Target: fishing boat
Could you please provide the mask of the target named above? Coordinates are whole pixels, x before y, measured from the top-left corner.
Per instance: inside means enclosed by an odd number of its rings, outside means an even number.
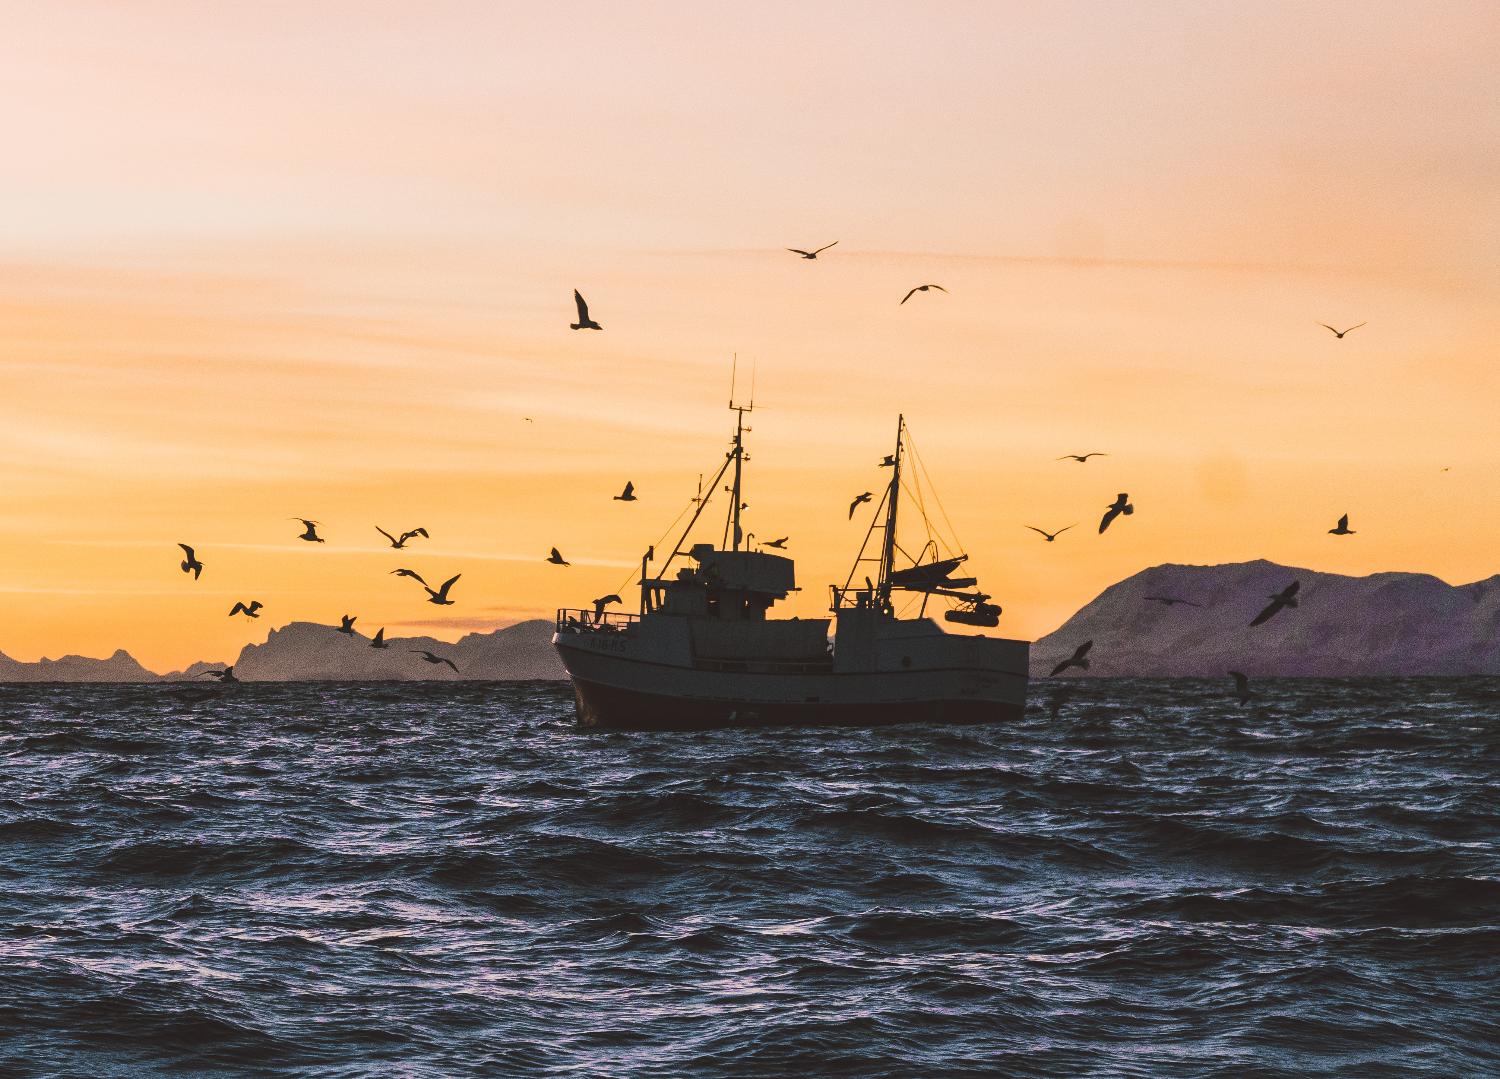
[[[589,729],[702,729],[738,726],[817,725],[867,726],[925,722],[976,723],[1019,718],[1025,706],[1030,642],[968,632],[997,627],[1002,611],[965,571],[966,553],[942,549],[915,484],[926,538],[913,554],[897,540],[909,440],[904,417],[898,419],[894,451],[880,463],[890,474],[844,586],[830,585],[830,618],[771,617],[771,609],[797,590],[793,559],[759,547],[742,530],[746,415],[754,406],[730,403],[736,415],[733,441],[717,474],[693,501],[691,518],[658,568],[654,546],[643,556],[636,613],[567,607],[558,611],[553,643],[573,682],[578,724]],[[730,495],[720,543],[688,541],[720,487]],[[927,610],[933,600],[948,605],[942,621],[959,629],[947,632]]]

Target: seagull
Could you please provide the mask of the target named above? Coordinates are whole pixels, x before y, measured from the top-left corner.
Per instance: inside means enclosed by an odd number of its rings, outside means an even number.
[[[427,602],[437,605],[453,605],[455,601],[448,598],[448,593],[455,582],[460,579],[461,573],[447,580],[436,590],[429,587],[424,582],[423,587],[428,593],[429,597]]]
[[[258,612],[264,606],[259,600],[253,600],[248,605],[243,602],[236,602],[229,613],[230,617],[242,613],[251,618],[259,618]]]
[[[589,317],[587,303],[579,291],[575,287],[574,294],[578,317],[578,322],[569,325],[572,330],[588,329],[602,330],[602,326]]]
[[[1040,534],[1045,537],[1046,542],[1054,542],[1057,536],[1075,526],[1071,525],[1050,533],[1034,526],[1024,526],[1027,528]]]
[[[873,497],[872,493],[867,491],[861,494],[854,499],[850,505],[848,515],[851,520],[855,510],[859,505],[869,502]]]
[[[345,614],[341,616],[341,626],[336,630],[347,635],[354,636],[356,632],[353,625],[358,616]]]
[[[1342,536],[1356,534],[1355,530],[1348,529],[1349,516],[1346,512],[1339,520],[1336,527],[1327,531],[1330,534]]]
[[[234,667],[231,665],[219,670],[211,670],[202,672],[199,677],[211,677],[219,679],[222,683],[229,683],[238,682],[239,680],[233,673]]]
[[[767,548],[784,549],[790,537],[782,537],[775,540],[763,542],[762,546]]]
[[[1250,688],[1248,678],[1244,673],[1237,671],[1229,671],[1228,673],[1234,680],[1236,694],[1242,706],[1248,704],[1255,694]]]
[[[567,566],[572,564],[564,559],[556,547],[552,547],[549,556],[543,561],[556,565]]]
[[[1076,648],[1075,652],[1067,659],[1059,663],[1052,671],[1050,677],[1055,677],[1064,671],[1075,666],[1083,670],[1088,670],[1090,661],[1087,657],[1093,644],[1093,640],[1088,640]]]
[[[1157,602],[1168,608],[1181,604],[1200,608],[1204,605],[1194,602],[1174,597],[1160,596],[1145,596],[1143,600]]]
[[[200,577],[204,565],[198,560],[192,547],[186,544],[178,543],[185,555],[185,559],[180,564],[181,570],[185,573],[191,572],[196,580]]]
[[[376,530],[382,534],[389,542],[393,549],[403,549],[408,540],[419,536],[423,538],[430,538],[425,528],[420,527],[401,533],[399,538],[394,536],[379,526],[375,526]]]
[[[805,259],[812,260],[817,258],[818,254],[836,245],[839,241],[836,240],[829,244],[809,252],[801,249],[786,249],[787,251],[797,254]]]
[[[613,496],[613,500],[628,502],[635,501],[634,488],[633,483],[628,480],[621,494]]]
[[[945,293],[948,291],[942,286],[934,284],[925,284],[911,289],[904,297],[898,306],[903,305],[917,292],[925,292],[931,289],[936,289]]]
[[[310,542],[322,543],[326,541],[317,535],[316,529],[318,522],[306,519],[298,518],[295,517],[290,520],[297,520],[304,524],[305,530],[298,538]]]
[[[1122,513],[1130,516],[1134,511],[1133,505],[1128,501],[1129,497],[1127,493],[1120,493],[1113,504],[1108,507],[1101,520],[1098,530],[1100,534],[1104,533],[1114,519]]]
[[[1285,607],[1297,607],[1299,603],[1296,597],[1301,583],[1295,580],[1278,593],[1270,596],[1271,602],[1251,621],[1250,626],[1258,626],[1267,621]]]
[[[603,597],[597,598],[593,601],[594,611],[596,622],[602,619],[605,607],[612,603],[623,603],[622,598],[617,594],[610,594]]]
[[[370,641],[370,647],[377,649],[388,649],[389,645],[385,642],[384,635],[384,627],[381,627]]]
[[[438,656],[431,652],[426,650],[407,650],[415,654],[419,654],[428,662],[434,664],[446,664],[456,673],[458,673],[458,669],[451,659],[444,657]]]
[[[1072,460],[1081,463],[1086,463],[1088,459],[1094,456],[1106,456],[1110,454],[1103,452],[1092,452],[1084,454],[1070,454],[1064,455],[1056,459],[1057,461],[1068,460]]]
[[[404,568],[399,568],[394,570],[390,571],[390,575],[395,575],[401,577],[407,577],[415,580],[426,588],[426,582],[418,573],[410,569]]]
[[[1350,327],[1342,331],[1338,330],[1334,327],[1324,323],[1317,323],[1328,329],[1334,334],[1336,338],[1341,339],[1348,333],[1367,324],[1366,321]]]

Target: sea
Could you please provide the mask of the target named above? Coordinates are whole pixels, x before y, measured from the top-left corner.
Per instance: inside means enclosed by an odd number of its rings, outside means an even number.
[[[1037,684],[1023,720],[997,725],[602,734],[575,729],[566,683],[0,686],[0,1076],[172,1075],[685,1077],[1500,1076],[1500,680],[1264,680],[1244,707],[1223,682],[1104,680]]]

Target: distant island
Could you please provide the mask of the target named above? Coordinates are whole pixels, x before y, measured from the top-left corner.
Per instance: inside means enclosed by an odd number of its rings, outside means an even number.
[[[1426,574],[1387,572],[1358,578],[1257,561],[1211,566],[1167,564],[1146,569],[1110,587],[1032,647],[1032,677],[1041,678],[1085,640],[1094,641],[1087,672],[1069,671],[1066,677],[1222,677],[1231,668],[1255,676],[1305,676],[1500,675],[1500,575],[1458,587]],[[233,666],[243,681],[417,681],[566,679],[566,673],[551,647],[552,622],[537,618],[449,643],[425,636],[388,638],[389,649],[373,649],[367,636],[343,634],[333,627],[298,621],[271,631],[264,643],[245,646]],[[145,682],[201,680],[226,664],[197,662],[181,672],[154,674],[121,649],[103,660],[74,656],[23,663],[0,654],[0,682]],[[1300,581],[1299,605],[1252,629],[1249,623],[1271,594],[1294,580]],[[426,662],[411,650],[428,650],[453,660],[459,672]]]
[[[471,633],[452,643],[425,636],[385,638],[386,649],[371,648],[369,636],[344,634],[334,627],[299,621],[271,631],[264,643],[245,645],[233,665],[240,681],[453,681],[458,680],[509,681],[566,678],[566,673],[550,644],[554,623],[537,618],[485,633]],[[224,670],[225,663],[197,662],[182,671],[159,675],[146,669],[122,649],[105,660],[71,656],[25,664],[0,654],[0,682],[145,682],[208,681],[207,672]],[[426,662],[416,651],[426,650],[451,659],[459,672]]]
[[[1316,677],[1500,675],[1500,575],[1458,587],[1426,574],[1387,572],[1357,578],[1258,561],[1210,566],[1166,564],[1144,570],[1108,588],[1055,631],[1032,644],[1032,676],[1043,677],[1085,640],[1093,640],[1088,672],[1069,671],[1065,677],[1223,677],[1230,669],[1254,676]],[[1300,581],[1299,606],[1282,611],[1262,626],[1248,625],[1271,595],[1295,580]]]

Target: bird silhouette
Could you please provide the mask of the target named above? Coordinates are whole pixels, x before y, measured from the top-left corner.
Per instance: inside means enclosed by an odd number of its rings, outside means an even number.
[[[782,537],[774,540],[764,542],[762,545],[767,548],[784,549],[790,537]]]
[[[1204,605],[1197,603],[1174,597],[1162,596],[1144,596],[1144,600],[1160,603],[1164,606],[1169,608],[1175,605],[1186,605],[1200,608]]]
[[[455,601],[448,598],[448,594],[451,588],[462,575],[458,574],[447,580],[436,590],[429,587],[423,581],[423,586],[429,597],[427,602],[437,605],[453,605]]]
[[[341,616],[341,624],[337,631],[353,637],[356,633],[354,626],[358,616],[345,614]]]
[[[1348,333],[1367,324],[1366,321],[1341,331],[1325,323],[1317,323],[1321,326],[1329,330],[1334,334],[1336,338],[1341,339]]]
[[[414,654],[418,654],[422,656],[426,662],[433,664],[447,664],[455,673],[459,673],[458,669],[451,659],[444,657],[438,656],[430,651],[424,650],[407,650]]]
[[[1075,526],[1076,525],[1070,525],[1051,533],[1049,533],[1042,529],[1032,526],[1024,526],[1027,528],[1038,533],[1044,537],[1047,543],[1054,542],[1057,536]]]
[[[628,480],[621,494],[613,496],[613,500],[628,502],[635,501],[634,488],[633,483]]]
[[[1250,688],[1248,678],[1244,673],[1232,670],[1227,673],[1234,679],[1235,691],[1241,706],[1248,704],[1255,694]]]
[[[219,670],[211,670],[202,672],[199,677],[213,677],[224,683],[229,683],[240,682],[233,672],[235,668],[231,665]]]
[[[370,641],[370,647],[377,649],[389,649],[389,644],[385,642],[384,633],[384,627],[381,627]]]
[[[316,529],[319,522],[295,517],[290,520],[297,520],[304,524],[305,530],[298,538],[308,542],[322,543],[326,541],[318,535]]]
[[[873,497],[872,493],[867,491],[859,495],[851,502],[848,513],[848,518],[852,519],[853,513],[861,504],[869,502]]]
[[[1100,534],[1104,533],[1116,517],[1123,513],[1128,516],[1133,514],[1135,508],[1128,502],[1129,496],[1125,493],[1120,493],[1113,504],[1108,507],[1101,520],[1098,530]]]
[[[186,544],[178,543],[185,555],[185,559],[180,564],[181,570],[185,573],[191,572],[196,580],[200,577],[204,565],[198,560],[192,547]]]
[[[933,288],[945,293],[948,291],[942,286],[933,284],[924,284],[911,289],[903,298],[899,305],[904,305],[916,292],[925,292]]]
[[[831,243],[810,251],[799,249],[786,249],[787,251],[797,254],[805,259],[811,260],[816,259],[821,252],[826,250],[840,242],[836,240]]]
[[[420,584],[426,587],[425,579],[415,571],[407,568],[399,568],[394,570],[390,571],[390,575],[414,579]]]
[[[1103,452],[1091,452],[1084,454],[1067,454],[1055,459],[1059,461],[1066,460],[1072,460],[1082,464],[1087,462],[1088,459],[1094,456],[1106,456],[1110,454]]]
[[[1060,688],[1051,695],[1049,702],[1049,716],[1054,721],[1059,719],[1062,708],[1070,701],[1075,691],[1071,688]]]
[[[1088,670],[1090,662],[1087,656],[1093,645],[1093,640],[1088,640],[1077,647],[1071,656],[1058,664],[1051,672],[1050,677],[1055,677],[1067,669],[1074,667],[1084,670]]]
[[[1356,531],[1348,528],[1349,517],[1346,512],[1339,520],[1336,527],[1328,530],[1329,534],[1342,536],[1356,534]]]
[[[614,603],[618,604],[623,602],[622,598],[617,594],[611,594],[595,599],[593,602],[594,613],[596,622],[601,620],[605,609],[609,604]]]
[[[578,318],[578,322],[569,325],[572,330],[586,329],[597,330],[602,330],[602,326],[590,318],[587,303],[579,291],[575,288],[574,295]]]
[[[420,527],[401,533],[399,537],[394,536],[379,526],[375,526],[376,530],[382,534],[389,542],[392,549],[403,549],[408,541],[416,537],[430,538],[425,528]]]
[[[257,600],[253,600],[248,605],[243,602],[236,602],[229,612],[229,616],[232,617],[237,614],[243,614],[250,618],[259,618],[259,611],[263,608],[263,604]]]
[[[1279,592],[1270,596],[1271,602],[1250,622],[1250,626],[1258,626],[1266,622],[1284,608],[1289,607],[1295,608],[1299,605],[1297,597],[1301,582],[1295,580]]]
[[[549,555],[544,561],[555,565],[568,566],[572,564],[564,559],[556,547],[552,547]]]

